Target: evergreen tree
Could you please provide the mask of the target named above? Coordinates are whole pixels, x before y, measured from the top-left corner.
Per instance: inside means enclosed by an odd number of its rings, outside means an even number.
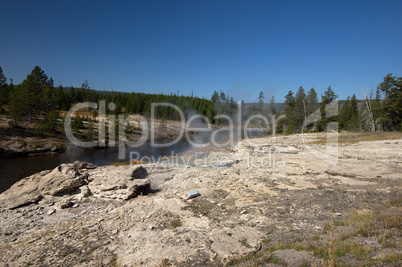
[[[265,97],[264,96],[264,92],[262,91],[260,91],[258,99],[259,113],[262,114],[263,114],[264,108],[264,101]]]
[[[14,126],[18,126],[18,123],[22,120],[24,115],[26,114],[26,110],[29,105],[29,100],[27,96],[21,87],[22,86],[18,86],[10,92],[9,111],[9,112],[12,117],[12,122]]]
[[[307,99],[306,108],[307,116],[311,115],[313,113],[317,110],[319,106],[318,105],[318,99],[317,94],[314,88],[312,88],[308,91],[307,95]]]
[[[296,131],[295,118],[295,111],[296,101],[294,95],[295,94],[291,91],[289,91],[287,95],[285,97],[285,104],[284,113],[286,116],[285,122],[286,128],[286,134],[294,133]]]
[[[345,102],[344,102],[339,111],[339,115],[338,120],[340,128],[353,131],[358,130],[358,108],[357,103],[356,96],[354,93],[351,99],[349,95]]]
[[[317,124],[319,131],[323,131],[325,128],[327,123],[331,121],[336,121],[337,117],[336,116],[332,116],[332,114],[326,114],[326,106],[337,99],[338,97],[332,89],[330,85],[321,97],[320,109],[321,115],[321,119]],[[335,110],[333,113],[335,114]]]
[[[87,80],[82,84],[81,88],[87,90],[85,89],[90,89],[88,81]]]
[[[277,113],[277,111],[275,105],[276,105],[274,96],[273,95],[270,101],[270,112],[272,115],[276,115]]]
[[[376,96],[374,100],[372,102],[372,107],[373,119],[375,123],[376,127],[376,131],[380,130],[381,131],[385,130],[386,121],[384,118],[384,109],[382,104],[382,100],[381,91],[378,87],[376,90]]]
[[[304,121],[307,117],[306,106],[306,96],[304,88],[300,86],[296,94],[295,99],[294,122],[296,127],[296,128],[300,130],[302,125]]]
[[[44,106],[48,105],[43,102],[48,100],[45,100],[43,95],[44,91],[51,91],[53,88],[52,80],[49,80],[45,73],[39,66],[35,66],[35,67],[32,71],[20,85],[19,93],[24,95],[21,97],[25,99],[23,108],[24,112],[30,121],[34,112],[39,112],[45,109]],[[13,96],[16,97],[15,93]],[[15,104],[15,101],[12,102]]]
[[[326,105],[336,100],[338,97],[332,89],[331,86],[329,86],[322,96],[322,100],[321,103],[324,107],[325,109],[325,105]]]
[[[2,106],[8,103],[9,93],[9,88],[6,82],[7,82],[7,80],[5,76],[1,67],[0,68],[0,111],[2,107]]]
[[[220,91],[220,95],[219,99],[220,97],[220,102],[226,102],[226,96],[224,92],[222,91]]]
[[[383,120],[385,127],[391,130],[400,130],[402,126],[401,124],[402,116],[402,77],[396,77],[389,73],[384,77],[384,81],[379,84],[378,88],[384,93],[385,97],[383,101],[383,107],[384,113]]]
[[[0,86],[6,85],[6,82],[7,80],[4,74],[3,75],[3,71],[1,67],[0,68]]]
[[[219,95],[217,91],[215,89],[211,98],[211,101],[216,104],[219,102]]]

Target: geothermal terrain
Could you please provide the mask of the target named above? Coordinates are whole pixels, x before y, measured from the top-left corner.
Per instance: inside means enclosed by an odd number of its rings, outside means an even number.
[[[245,139],[231,148],[220,149],[204,147],[151,164],[114,166],[95,166],[81,162],[61,165],[55,169],[38,173],[22,180],[0,195],[0,266],[203,266],[320,266],[347,265],[400,266],[402,262],[402,190],[402,134],[394,134],[387,140],[369,135],[361,137],[347,134],[326,137],[325,133],[258,138],[249,143]],[[201,195],[188,199],[187,192],[195,190]]]

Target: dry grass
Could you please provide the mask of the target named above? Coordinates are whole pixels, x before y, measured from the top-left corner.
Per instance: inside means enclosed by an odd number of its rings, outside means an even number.
[[[349,144],[353,144],[364,141],[374,141],[389,140],[393,140],[402,139],[402,133],[400,132],[377,132],[373,133],[369,132],[341,132],[338,137],[338,144],[348,145]],[[325,136],[323,136],[316,140],[307,142],[307,144],[319,145],[323,145],[327,143],[327,140]]]
[[[109,164],[112,166],[119,166],[134,165],[146,164],[148,163],[140,160],[133,160],[135,161],[120,162],[116,162]]]
[[[285,264],[274,261],[277,260],[272,257],[272,252],[277,250],[290,249],[311,251],[311,259],[310,266],[346,266],[350,265],[349,259],[355,259],[360,265],[371,265],[394,264],[401,263],[402,259],[402,254],[396,249],[402,245],[401,238],[402,225],[401,220],[402,208],[399,198],[382,207],[373,209],[350,209],[347,214],[347,219],[344,221],[338,221],[334,223],[327,223],[323,226],[323,230],[319,235],[309,238],[305,238],[301,241],[297,239],[285,240],[273,243],[265,242],[262,250],[257,253],[250,253],[240,258],[234,258],[226,266],[242,265],[247,266],[258,266],[268,263]],[[381,249],[388,249],[386,253],[380,257],[372,258],[373,254],[377,253],[378,248],[372,248],[361,241],[375,237],[381,245]],[[348,233],[343,233],[342,230],[336,228],[345,226],[352,227],[353,231]],[[327,236],[321,240],[320,236]],[[329,240],[324,242],[329,235]],[[334,232],[338,233],[336,238]]]

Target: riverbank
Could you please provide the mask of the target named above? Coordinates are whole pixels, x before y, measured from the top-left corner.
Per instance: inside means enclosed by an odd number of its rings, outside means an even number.
[[[24,157],[48,153],[60,153],[66,151],[66,146],[64,138],[57,134],[53,134],[45,137],[37,135],[35,132],[34,124],[26,122],[19,127],[13,127],[9,125],[9,119],[4,115],[0,115],[0,159]]]
[[[102,265],[129,266],[146,265],[150,266],[229,265],[278,265],[300,266],[314,263],[318,266],[333,261],[339,265],[378,265],[399,266],[402,261],[400,219],[402,215],[401,194],[402,152],[402,138],[395,140],[365,141],[339,145],[338,164],[330,165],[311,151],[325,151],[336,144],[318,142],[325,139],[324,133],[304,135],[304,142],[312,145],[304,146],[301,135],[279,136],[275,140],[265,137],[253,139],[253,146],[244,140],[232,148],[223,150],[205,148],[175,156],[193,158],[190,165],[176,164],[169,159],[157,163],[140,165],[147,170],[147,178],[133,178],[133,172],[138,166],[75,167],[70,165],[27,179],[17,187],[0,195],[0,266],[32,264],[37,265],[98,266]],[[140,193],[135,185],[138,179],[151,182],[149,191]],[[200,196],[186,201],[185,194],[192,189],[198,191]],[[14,199],[30,201],[37,204],[17,207]],[[63,184],[42,181],[71,181]]]
[[[20,123],[18,127],[14,127],[10,125],[10,118],[5,115],[0,115],[0,159],[19,158],[44,154],[49,153],[62,153],[66,151],[68,147],[72,145],[62,130],[63,126],[61,118],[57,120],[57,130],[51,133],[40,133],[36,128],[39,122],[37,121],[31,123],[27,122]],[[182,131],[186,132],[193,133],[192,129],[183,129],[180,122],[167,120],[168,121],[155,120],[153,138],[159,142],[165,142],[169,140],[174,140]],[[86,142],[98,140],[98,135],[99,123],[98,118],[92,117],[90,114],[77,112],[77,115],[85,118],[82,123],[81,127],[73,130],[75,137],[81,141]],[[129,141],[135,142],[139,140],[141,136],[141,129],[139,120],[135,115],[127,125],[126,136]],[[107,147],[95,147],[92,149],[107,149]],[[109,119],[107,115],[105,125],[109,124]],[[106,143],[109,138],[106,133]],[[64,116],[64,113],[60,113],[60,116]],[[116,143],[118,143],[118,137],[116,137]],[[151,140],[151,133],[148,139]]]

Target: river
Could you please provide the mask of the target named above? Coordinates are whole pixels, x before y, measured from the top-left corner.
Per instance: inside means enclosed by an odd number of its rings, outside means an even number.
[[[0,159],[0,193],[5,191],[16,182],[23,178],[44,170],[51,170],[63,163],[72,163],[78,161],[88,162],[99,166],[106,165],[116,162],[126,162],[130,160],[130,152],[136,152],[141,158],[148,157],[147,162],[155,162],[161,157],[184,152],[192,148],[192,145],[184,138],[172,145],[167,147],[152,147],[150,141],[136,148],[130,148],[126,147],[125,160],[119,160],[118,147],[103,149],[96,149],[86,150],[80,149],[70,144],[66,152],[58,154],[46,154],[20,158],[10,159]],[[201,144],[209,143],[210,137],[210,133],[204,134],[197,134],[192,137],[193,142]],[[222,132],[217,135],[220,144],[228,141],[228,136]],[[263,134],[255,129],[249,129],[248,136],[256,137]],[[219,138],[219,134],[222,134],[223,137]]]
[[[116,162],[125,162],[130,160],[130,152],[137,152],[141,157],[148,157],[152,160],[158,160],[159,157],[168,156],[172,154],[179,153],[189,150],[192,146],[184,139],[171,146],[163,148],[152,147],[150,143],[148,142],[141,146],[136,148],[130,148],[126,147],[126,158],[123,160],[119,160],[118,154],[119,150],[117,147],[102,149],[83,150],[71,145],[66,152],[58,154],[46,154],[28,157],[11,159],[4,159],[0,160],[0,193],[6,190],[16,182],[23,178],[43,170],[51,170],[63,163],[71,163],[78,160],[79,161],[89,162],[99,166],[106,165]]]

